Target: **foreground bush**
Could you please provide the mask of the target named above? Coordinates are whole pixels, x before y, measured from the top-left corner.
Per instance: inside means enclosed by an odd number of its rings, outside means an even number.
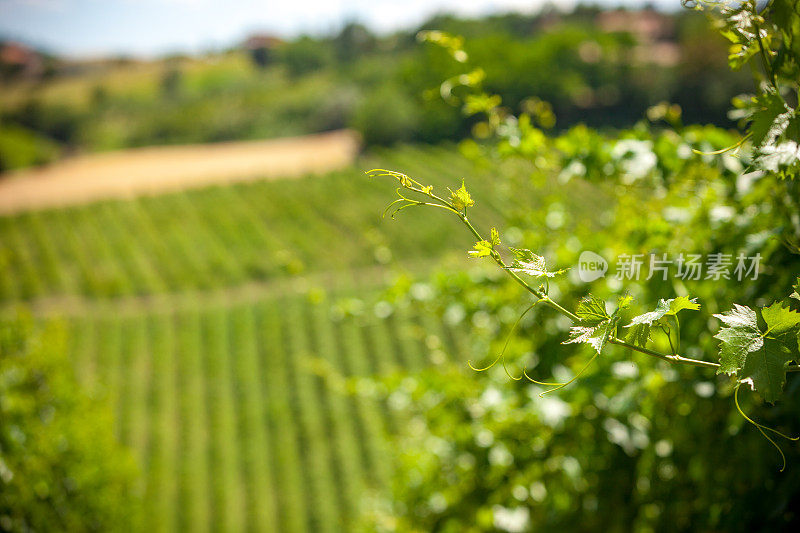
[[[480,68],[448,81],[448,96],[470,114],[486,114],[485,130],[499,137],[490,147],[467,143],[468,153],[527,159],[535,166],[529,181],[498,178],[497,187],[507,192],[505,229],[474,226],[468,217],[481,203],[465,187],[445,192],[393,171],[377,171],[400,181],[394,214],[409,207],[431,207],[463,221],[470,256],[500,266],[499,270],[442,276],[434,285],[443,319],[469,323],[471,332],[453,355],[461,364],[397,381],[388,400],[409,418],[399,441],[403,451],[394,492],[386,506],[376,512],[376,522],[388,530],[433,531],[676,531],[742,531],[791,529],[800,492],[797,476],[783,472],[799,468],[798,434],[800,349],[800,180],[799,124],[796,104],[800,15],[796,2],[775,0],[765,12],[753,0],[715,10],[715,21],[732,44],[729,60],[737,68],[753,59],[757,94],[736,99],[746,132],[739,138],[719,129],[681,125],[679,108],[665,104],[649,109],[648,120],[610,137],[580,126],[554,138],[537,128],[548,109],[538,104],[517,118],[500,106],[501,98],[481,91]],[[461,40],[438,31],[423,36],[464,62]],[[608,262],[597,276],[583,276],[584,252],[593,254],[592,265]],[[737,272],[739,258],[756,257],[760,263],[750,273]],[[695,255],[700,260],[698,275],[686,275],[686,259]],[[629,270],[633,258],[642,259],[641,269]]]
[[[64,339],[58,330],[52,328],[42,331],[34,327],[30,319],[22,317],[0,322],[0,531],[113,531],[119,529],[137,507],[131,492],[135,471],[132,456],[118,445],[113,434],[110,410],[81,392],[64,355]]]

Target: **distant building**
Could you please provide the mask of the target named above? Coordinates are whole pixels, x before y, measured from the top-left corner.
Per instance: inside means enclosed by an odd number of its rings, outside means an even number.
[[[248,37],[242,44],[242,48],[249,50],[264,49],[273,49],[281,45],[284,41],[278,37],[261,34],[255,34]]]
[[[284,43],[282,39],[270,35],[254,34],[249,37],[243,42],[242,46],[249,54],[254,63],[259,67],[264,68],[273,62],[275,58],[274,50]]]
[[[5,76],[15,76],[31,78],[36,78],[41,76],[45,70],[45,62],[43,56],[36,51],[20,43],[13,42],[9,42],[0,43],[0,72]]]
[[[634,36],[638,44],[634,52],[634,58],[637,63],[651,63],[663,66],[675,66],[680,60],[680,50],[675,40],[675,22],[672,16],[650,9],[631,11],[623,9],[599,12],[595,20],[597,27],[606,32],[626,32]]]
[[[605,32],[628,32],[635,36],[640,43],[644,44],[673,39],[675,32],[675,26],[673,17],[651,9],[632,11],[621,9],[602,11],[596,16],[596,25]]]

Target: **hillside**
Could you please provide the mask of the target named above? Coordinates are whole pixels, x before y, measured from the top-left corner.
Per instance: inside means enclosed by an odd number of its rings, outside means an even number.
[[[432,213],[400,223],[379,217],[387,198],[386,184],[368,180],[362,170],[384,165],[420,174],[441,187],[457,185],[464,176],[486,200],[476,213],[478,221],[502,219],[490,200],[497,195],[489,170],[473,166],[451,148],[404,147],[373,152],[348,170],[289,180],[263,180],[126,200],[110,200],[86,205],[0,216],[0,254],[4,272],[0,294],[4,311],[11,314],[20,303],[29,304],[40,321],[65,325],[70,355],[82,385],[113,406],[115,435],[133,449],[142,473],[132,499],[142,498],[141,513],[132,513],[133,528],[166,531],[338,531],[355,529],[378,493],[389,486],[393,466],[386,453],[386,437],[400,422],[382,399],[362,395],[371,384],[363,379],[468,358],[458,332],[465,324],[443,318],[425,305],[425,295],[413,306],[394,303],[383,294],[388,282],[401,271],[424,271],[451,254],[463,260],[463,243],[452,241],[451,224]],[[523,168],[505,165],[508,175],[525,175]]]

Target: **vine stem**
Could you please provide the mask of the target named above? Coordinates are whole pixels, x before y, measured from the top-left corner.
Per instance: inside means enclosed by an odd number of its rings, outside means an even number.
[[[632,344],[613,336],[609,338],[608,342],[614,344],[648,355],[670,362],[683,364],[700,367],[717,369],[720,365],[717,363],[689,358],[678,355],[669,355]]]
[[[494,261],[511,277],[524,288],[529,292],[535,296],[545,304],[553,308],[574,322],[581,322],[580,318],[553,300],[547,295],[529,285],[528,283],[517,274],[509,269],[508,265],[506,265],[499,253],[493,250],[491,255]],[[479,241],[485,240],[474,227],[468,219],[466,214],[458,213],[462,221]]]
[[[629,343],[611,335],[608,342],[651,356],[670,362],[700,367],[717,369],[721,365],[712,362],[688,358],[675,354],[665,354]],[[499,253],[493,250],[492,257],[498,265],[502,267],[504,271],[518,283],[544,303],[553,308],[574,322],[580,324],[581,320],[578,316],[569,311],[546,295],[531,286],[515,272],[511,271],[502,259]],[[461,220],[479,241],[485,240],[468,219],[465,213],[461,213],[457,211]]]
[[[771,85],[772,85],[778,95],[782,100],[777,84],[775,73],[769,60],[761,36],[761,28],[757,21],[759,14],[757,8],[757,2],[753,0],[752,4],[753,25],[755,29],[757,43],[759,47],[760,55],[763,67]]]
[[[608,340],[611,344],[618,345],[637,352],[661,359],[668,362],[718,370],[720,364],[712,362],[684,357],[677,354],[667,354],[629,343],[612,335]],[[578,316],[566,309],[548,296],[534,288],[513,271],[509,270],[499,253],[493,250],[492,257],[499,266],[511,277],[524,288],[544,303],[579,325],[582,321]],[[466,213],[462,213],[449,206],[458,216],[475,237],[480,241],[484,240],[482,236],[467,218]],[[800,372],[800,365],[791,365],[786,368],[786,372]],[[445,200],[436,197],[440,202]]]
[[[652,350],[629,343],[614,336],[610,336],[608,342],[672,363],[682,364],[705,368],[718,369],[721,365],[713,362],[684,357],[676,353],[672,354],[667,354]],[[582,322],[578,316],[566,309],[548,296],[535,289],[513,271],[509,270],[499,253],[493,250],[492,257],[499,266],[512,278],[529,292],[551,307],[577,324]],[[456,210],[461,220],[479,241],[485,240],[467,218],[466,213],[461,213]],[[800,365],[791,365],[786,368],[786,372],[800,372]],[[681,326],[678,321],[678,328]]]
[[[398,173],[384,171],[389,175],[400,179],[402,187],[424,195],[440,203],[439,205],[422,202],[416,202],[401,196],[403,200],[420,205],[428,205],[442,208],[454,212],[478,241],[486,241],[467,217],[467,208],[458,209],[450,202],[433,193],[429,188],[423,188],[418,182],[411,180],[406,176]],[[684,357],[676,353],[667,354],[629,343],[613,335],[609,335],[608,342],[628,349],[672,363],[719,370],[720,364],[712,362]],[[568,310],[541,291],[535,288],[510,269],[496,250],[492,249],[491,254],[492,259],[513,279],[542,303],[547,305],[577,324],[581,324],[582,320],[575,314]],[[800,365],[795,364],[786,367],[786,372],[800,372]],[[403,178],[409,179],[410,185],[403,182]]]

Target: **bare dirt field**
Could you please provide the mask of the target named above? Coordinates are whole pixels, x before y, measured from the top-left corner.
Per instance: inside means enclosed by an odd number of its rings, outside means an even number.
[[[74,157],[50,166],[11,173],[0,177],[0,215],[43,208],[79,204],[103,199],[149,195],[215,184],[266,178],[295,177],[310,173],[324,172],[344,167],[354,162],[360,146],[358,134],[347,129],[321,134],[271,140],[144,148]]]

